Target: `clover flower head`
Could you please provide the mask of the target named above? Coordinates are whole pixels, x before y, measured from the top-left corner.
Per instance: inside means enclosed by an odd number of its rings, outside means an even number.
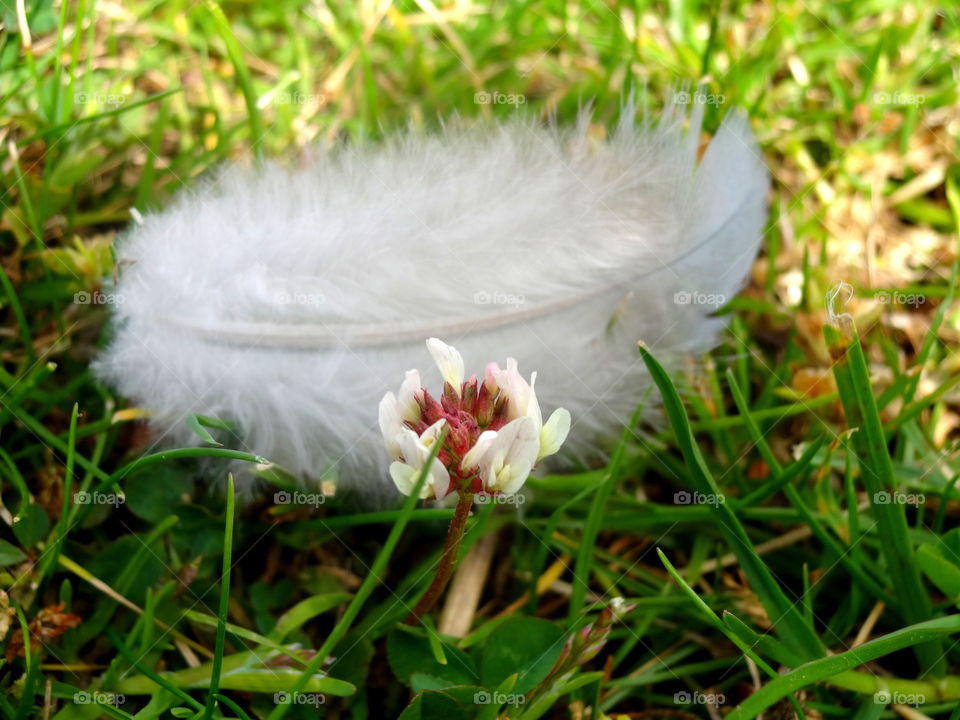
[[[444,380],[444,388],[438,400],[421,386],[418,370],[408,371],[398,393],[387,392],[379,405],[379,422],[385,445],[392,458],[390,474],[400,492],[409,496],[435,444],[442,439],[442,444],[430,465],[429,474],[420,494],[421,498],[442,498],[456,490],[477,493],[511,495],[519,490],[538,461],[558,451],[570,430],[570,413],[559,407],[544,424],[535,389],[536,373],[527,381],[520,375],[516,360],[509,358],[505,370],[495,363],[488,364],[482,382],[474,375],[465,381],[464,360],[457,350],[436,338],[429,338],[427,347]]]

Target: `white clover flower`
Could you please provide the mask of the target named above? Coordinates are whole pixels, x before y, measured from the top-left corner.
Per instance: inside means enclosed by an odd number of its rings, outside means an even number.
[[[420,374],[415,370],[408,371],[397,396],[390,392],[385,394],[379,406],[379,423],[386,447],[394,461],[390,467],[390,474],[400,492],[409,495],[442,430],[446,430],[443,442],[430,466],[428,479],[420,494],[422,498],[441,498],[453,491],[510,495],[518,491],[539,460],[557,452],[568,435],[571,420],[569,412],[561,407],[544,424],[535,389],[536,373],[532,374],[529,384],[520,374],[515,359],[509,357],[505,371],[495,363],[488,364],[482,384],[474,376],[464,383],[464,362],[458,351],[435,337],[425,343],[445,382],[442,403],[435,400],[420,384]]]

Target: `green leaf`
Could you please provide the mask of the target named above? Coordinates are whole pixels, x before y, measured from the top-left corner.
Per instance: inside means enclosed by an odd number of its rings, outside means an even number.
[[[0,539],[0,567],[4,567],[17,564],[22,562],[26,559],[26,555],[17,547],[6,541]]]
[[[332,654],[335,660],[327,670],[335,673],[339,678],[361,688],[366,685],[371,663],[375,653],[375,647],[369,636],[354,630],[339,643]]]
[[[50,526],[50,520],[43,508],[35,504],[29,504],[21,513],[18,520],[13,524],[13,532],[24,548],[33,548],[47,533]]]
[[[177,508],[183,504],[183,498],[192,492],[193,486],[192,480],[177,467],[166,466],[133,473],[124,481],[124,490],[125,504],[134,515],[150,522],[158,522],[167,516],[176,512]]]
[[[497,687],[515,673],[520,674],[512,691],[516,694],[526,694],[545,679],[561,654],[565,638],[563,631],[551,622],[538,618],[519,617],[510,619],[499,626],[490,634],[482,648],[480,659],[480,673],[483,684],[488,687]]]
[[[403,711],[398,720],[466,720],[467,714],[463,706],[452,697],[444,693],[435,691],[426,691],[417,695],[408,707]]]
[[[446,665],[438,662],[427,638],[407,628],[392,630],[387,639],[387,653],[388,661],[395,675],[406,684],[413,685],[412,676],[417,673],[446,682],[446,687],[450,686],[476,684],[480,678],[477,672],[472,658],[463,651],[453,647],[445,647]]]

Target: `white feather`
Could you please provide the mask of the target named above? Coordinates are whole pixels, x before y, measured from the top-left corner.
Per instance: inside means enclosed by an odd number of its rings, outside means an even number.
[[[131,230],[118,247],[122,266],[114,338],[97,365],[98,373],[121,393],[153,411],[154,426],[176,443],[192,441],[184,419],[195,412],[237,422],[245,446],[308,480],[336,467],[342,487],[382,496],[393,492],[377,423],[378,400],[388,390],[396,390],[408,368],[425,370],[424,385],[439,392],[440,380],[423,342],[434,335],[462,351],[469,373],[481,374],[487,361],[516,357],[523,373],[538,372],[537,391],[545,412],[564,406],[574,416],[567,451],[587,455],[600,437],[613,435],[631,412],[648,380],[635,345],[642,339],[663,359],[710,348],[723,324],[707,305],[675,303],[676,292],[731,297],[741,288],[756,253],[766,215],[767,174],[744,116],[729,115],[696,167],[701,118],[672,109],[661,122],[634,124],[632,111],[606,142],[591,140],[585,119],[569,131],[518,120],[490,128],[447,128],[437,136],[409,134],[375,148],[345,148],[322,154],[303,168],[229,169]]]

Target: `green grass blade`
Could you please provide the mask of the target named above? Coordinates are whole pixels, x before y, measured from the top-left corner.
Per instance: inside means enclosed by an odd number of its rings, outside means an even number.
[[[806,658],[820,657],[826,652],[813,628],[808,625],[794,603],[789,600],[755,551],[748,535],[731,508],[725,503],[720,502],[710,505],[715,518],[746,575],[752,589],[758,596],[775,625],[778,635]],[[664,369],[641,343],[640,353],[654,381],[660,390],[668,416],[696,490],[706,495],[717,497],[722,495],[708,469],[691,432],[689,421],[678,392]]]
[[[849,427],[860,427],[852,437],[861,469],[861,479],[868,493],[883,541],[880,546],[885,558],[894,596],[898,599],[901,614],[907,622],[913,624],[929,619],[932,611],[929,595],[921,579],[906,519],[904,506],[898,503],[878,502],[883,493],[896,492],[898,487],[882,424],[876,404],[862,347],[854,330],[846,342],[841,333],[827,325],[824,330],[827,343],[835,360],[834,373]],[[940,642],[933,640],[915,648],[918,658],[924,671],[942,675],[946,670]]]
[[[790,482],[781,484],[783,491],[792,506],[796,508],[813,533],[831,552],[838,562],[842,564],[863,587],[878,599],[889,604],[897,604],[873,578],[866,574],[854,558],[850,557],[849,550],[841,545],[810,510],[798,491]],[[775,480],[783,476],[784,472],[759,427],[752,418],[744,396],[731,372],[728,372],[728,381],[732,396],[741,414],[745,418],[746,426],[759,452],[766,462]]]
[[[251,136],[250,141],[250,147],[255,156],[259,159],[263,156],[262,142],[264,138],[263,123],[257,103],[257,98],[250,73],[243,56],[243,50],[232,30],[229,22],[219,5],[213,0],[207,0],[205,5],[213,18],[217,31],[224,43],[230,60],[234,67],[247,109]]]
[[[933,643],[960,631],[960,616],[955,615],[909,626],[875,639],[846,652],[809,662],[769,683],[752,695],[727,716],[727,720],[748,720],[756,717],[779,700],[802,688],[818,682],[828,681],[831,677],[902,649],[919,645]],[[953,677],[942,685],[941,697],[960,698],[960,678]]]
[[[569,606],[568,617],[572,623],[581,613],[583,608],[590,575],[590,570],[594,548],[608,499],[614,485],[619,479],[627,445],[642,414],[645,403],[641,403],[635,410],[629,424],[622,433],[608,467],[606,476],[595,493],[586,521],[576,559]]]
[[[210,684],[205,705],[203,717],[208,718],[212,715],[219,686],[223,657],[226,628],[226,620],[229,609],[230,579],[232,564],[232,552],[235,496],[233,475],[229,474],[227,481],[227,487],[222,567],[220,582],[220,592],[217,619],[217,626]]]

